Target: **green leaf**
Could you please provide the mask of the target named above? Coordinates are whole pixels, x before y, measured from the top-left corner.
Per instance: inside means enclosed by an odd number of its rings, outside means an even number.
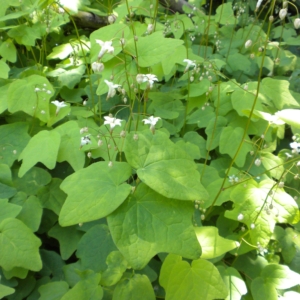
[[[16,123],[1,125],[0,128],[0,136],[1,146],[0,151],[1,163],[6,165],[12,166],[13,162],[18,159],[19,155],[25,147],[30,139],[30,137],[27,132],[28,128],[29,127],[27,123],[20,123],[16,122]]]
[[[84,169],[80,170],[66,178],[62,183],[61,188],[68,196],[60,212],[59,221],[62,226],[67,226],[92,221],[106,216],[115,210],[127,197],[131,190],[131,186],[123,182],[128,179],[131,174],[131,167],[126,162],[114,162],[112,167],[108,166],[108,162],[97,162]]]
[[[124,51],[130,55],[136,57],[138,53],[138,62],[140,67],[147,67],[151,66],[160,62],[164,59],[170,54],[179,46],[183,44],[182,40],[168,38],[164,38],[162,32],[160,31],[144,37],[139,37],[138,42],[135,42],[134,39],[129,40],[124,47]],[[136,48],[137,46],[137,54],[136,52]]]
[[[245,73],[247,74],[251,72],[251,62],[249,58],[239,53],[235,53],[231,55],[228,55],[227,63],[226,64],[226,68],[230,73],[234,73],[236,72],[239,76],[243,74],[241,73]],[[254,98],[252,94],[252,98]]]
[[[54,282],[50,282],[39,287],[38,292],[39,290],[40,295],[39,299],[42,300],[60,300],[64,294],[65,294],[69,291],[69,287],[66,281],[56,281]]]
[[[101,282],[100,280],[101,285],[107,286],[111,286],[117,284],[117,283],[122,277],[128,266],[127,262],[119,251],[113,251],[108,254],[106,261],[107,266],[107,269],[102,273]]]
[[[4,285],[0,284],[0,299],[4,298],[6,296],[13,294],[15,291],[15,289]]]
[[[244,111],[250,110],[250,112],[252,108],[254,103],[255,98],[255,94],[253,94],[250,92],[241,90],[237,90],[232,93],[231,98],[231,102],[233,107],[237,112],[240,116],[248,116],[246,112]],[[259,98],[256,101],[255,105],[255,109],[263,112],[263,108]]]
[[[54,92],[53,87],[45,77],[40,76],[36,75],[32,75],[23,79],[18,79],[10,84],[7,95],[8,99],[8,108],[9,112],[14,113],[18,111],[22,111],[33,117],[37,118],[43,122],[47,123],[50,117],[49,110],[49,101],[52,96]]]
[[[35,46],[35,43],[36,39],[40,38],[40,34],[39,29],[37,26],[29,26],[25,24],[21,24],[21,25],[16,26],[8,31],[8,36],[12,37],[17,43],[22,45],[29,46]]]
[[[28,171],[22,178],[19,178],[17,172],[19,170],[13,169],[13,182],[18,191],[23,192],[29,195],[35,195],[39,189],[46,185],[51,181],[51,177],[49,173],[45,170],[37,167],[34,167]]]
[[[13,218],[17,216],[21,210],[22,209],[20,206],[10,203],[9,203],[7,199],[0,199],[0,222],[8,218]]]
[[[0,60],[0,78],[7,79],[9,74],[10,69],[8,65],[4,62],[6,61]]]
[[[11,202],[15,204],[20,205],[22,208],[21,212],[18,214],[17,219],[21,220],[24,224],[34,232],[36,232],[39,228],[41,222],[43,211],[41,204],[39,200],[36,196],[30,196],[27,198],[13,198]]]
[[[53,178],[51,182],[51,183],[44,187],[41,187],[38,192],[38,196],[40,200],[43,207],[48,209],[51,210],[58,215],[59,215],[62,206],[66,198],[66,195],[59,187],[62,181],[62,180],[57,178]]]
[[[273,285],[276,289],[287,289],[299,284],[300,280],[300,275],[294,271],[290,270],[288,266],[276,264],[269,264],[262,270],[261,275],[264,281],[264,283],[268,283]]]
[[[288,223],[292,221],[297,211],[297,205],[294,199],[289,194],[285,193],[283,189],[277,188],[272,196],[268,193],[272,190],[274,183],[272,180],[268,179],[258,183],[253,180],[248,180],[246,187],[241,184],[236,186],[233,190],[230,196],[231,200],[234,202],[234,209],[230,211],[225,211],[225,217],[235,220],[238,220],[238,215],[243,214],[243,219],[239,221],[247,225],[250,230],[252,223],[256,227],[250,231],[251,243],[253,245],[259,244],[263,247],[266,247],[271,237],[276,223]]]
[[[113,241],[111,233],[107,225],[102,224],[94,226],[86,232],[78,244],[77,249],[76,256],[81,259],[81,263],[84,268],[93,270],[95,272],[101,272],[106,271],[107,267],[106,261],[109,254],[110,253],[117,250],[116,246]]]
[[[200,300],[223,299],[228,295],[227,289],[216,267],[211,262],[201,259],[192,261],[191,265],[186,261],[182,261],[181,257],[172,255],[168,255],[163,264],[160,275],[160,282],[166,292],[166,300],[183,300],[181,299],[190,300]],[[173,260],[175,256],[176,260]]]
[[[73,67],[73,68],[69,70],[67,70],[60,68],[56,69],[53,71],[48,73],[47,76],[52,77],[58,77],[61,86],[65,86],[69,88],[70,89],[74,89],[75,85],[79,83],[84,74],[86,69],[85,65],[81,65],[77,67]]]
[[[137,188],[133,195],[128,198],[118,209],[107,218],[109,227],[113,238],[118,248],[132,267],[136,269],[141,269],[146,266],[150,259],[158,253],[163,252],[169,252],[178,254],[193,259],[199,258],[201,253],[201,249],[196,237],[191,221],[191,216],[193,212],[193,207],[188,203],[166,198],[152,190],[144,184],[140,184]],[[130,231],[130,235],[125,233]]]
[[[227,119],[225,117],[219,116],[220,117],[210,119],[209,123],[205,130],[206,133],[208,137],[207,140],[206,144],[206,148],[209,152],[210,151],[216,148],[219,144],[220,137],[223,130],[227,123]]]
[[[275,114],[277,117],[286,123],[296,128],[300,129],[300,121],[299,116],[300,110],[294,109],[284,109],[286,110],[277,111]]]
[[[138,274],[134,274],[131,278],[127,278],[117,284],[114,291],[112,300],[141,300],[139,299],[148,300],[155,300],[156,298],[151,284],[147,276]]]
[[[75,251],[80,240],[83,235],[84,234],[80,231],[79,231],[77,226],[66,227],[62,227],[57,224],[49,230],[48,233],[49,236],[54,238],[58,240],[59,241],[60,249],[60,253],[63,260],[66,260],[70,258],[70,257]]]
[[[41,271],[38,273],[42,276],[51,276],[52,281],[58,281],[62,279],[63,277],[63,268],[65,265],[65,263],[57,252],[45,250],[46,249],[40,249],[40,253],[42,260],[43,267]]]
[[[5,278],[9,279],[14,277],[24,279],[28,276],[28,273],[29,271],[30,270],[19,267],[15,267],[8,271],[4,270],[3,269],[3,273],[5,277]]]
[[[240,127],[232,128],[234,127],[228,126],[223,129],[220,136],[220,140],[219,145],[220,149],[220,153],[224,154],[228,154],[231,158],[235,157],[237,151],[239,150],[238,155],[237,156],[235,160],[236,166],[240,167],[244,166],[247,155],[253,148],[251,145],[251,142],[247,134],[243,140],[242,139],[244,135],[244,129]],[[240,146],[241,141],[243,141],[241,148],[239,149],[239,144]]]
[[[8,39],[2,43],[0,47],[0,55],[6,60],[13,63],[16,62],[17,54],[16,48],[12,40],[10,39]]]
[[[184,200],[206,199],[208,195],[206,191],[200,182],[200,175],[196,169],[196,165],[187,153],[170,141],[167,135],[158,130],[154,135],[148,130],[138,133],[138,140],[133,139],[133,133],[127,135],[125,147],[124,151],[127,159],[131,166],[137,169],[137,174],[142,181],[157,192],[166,197],[175,199]]]
[[[265,282],[263,278],[259,277],[253,280],[251,284],[251,291],[253,296],[253,300],[271,300],[278,299],[277,291],[276,290],[273,284],[269,283],[270,282]]]
[[[15,188],[12,187],[7,185],[0,182],[0,199],[10,198],[15,195],[16,191],[17,192]]]
[[[24,223],[17,219],[7,218],[0,223],[0,264],[5,270],[9,270],[15,267],[20,267],[28,269],[34,271],[38,271],[42,268],[42,264],[41,259],[39,253],[39,249],[41,242]]]
[[[229,292],[227,298],[226,296],[225,300],[240,300],[242,296],[246,294],[247,292],[247,288],[245,283],[238,271],[234,268],[230,267],[225,269],[224,267],[218,265],[218,269],[226,286],[227,286]]]
[[[264,78],[262,81],[261,88],[260,92],[270,101],[271,101],[278,110],[281,110],[286,107],[290,107],[292,106],[299,107],[299,104],[291,94],[289,90],[289,87],[290,83],[286,80],[281,80],[270,78]]]
[[[39,132],[34,136],[31,139],[25,148],[22,152],[19,157],[19,161],[23,160],[21,167],[19,171],[19,176],[21,177],[30,169],[37,163],[40,162],[44,164],[48,169],[53,169],[55,166],[59,147],[61,138],[59,134],[55,131],[48,131],[44,130]]]
[[[73,121],[69,121],[55,128],[55,131],[61,135],[61,141],[58,152],[57,161],[60,162],[67,161],[72,167],[76,171],[83,168],[85,161],[85,155],[83,151],[79,151],[81,135],[80,134],[80,129],[77,122]]]
[[[201,258],[206,259],[210,259],[218,257],[238,247],[239,247],[239,242],[223,238],[218,233],[218,228],[211,226],[206,226],[204,227],[196,227],[195,230],[198,240],[201,246],[202,250]]]
[[[216,11],[215,20],[217,23],[229,25],[227,24],[235,24],[236,20],[235,21],[235,16],[232,8],[232,4],[230,1],[229,3],[225,3],[221,5],[219,5]]]
[[[60,299],[63,300],[71,300],[78,299],[93,300],[97,300],[102,299],[103,295],[103,291],[101,286],[99,284],[100,278],[101,280],[101,275],[99,274],[92,273],[85,279],[80,281],[70,290]]]

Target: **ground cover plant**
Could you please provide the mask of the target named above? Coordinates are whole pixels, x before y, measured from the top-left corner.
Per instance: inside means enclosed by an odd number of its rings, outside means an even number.
[[[300,215],[299,211],[300,175],[300,36],[299,1],[203,1],[101,0],[56,1],[6,0],[1,2],[0,15],[0,288],[0,299],[54,300],[95,299],[144,299],[195,300],[224,299],[267,300],[300,298]]]

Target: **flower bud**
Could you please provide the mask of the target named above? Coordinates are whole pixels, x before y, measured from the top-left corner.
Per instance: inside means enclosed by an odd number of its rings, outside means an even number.
[[[294,21],[294,25],[295,29],[299,29],[300,27],[300,18],[296,18]]]
[[[147,32],[150,34],[153,32],[154,28],[153,24],[148,24],[147,28]]]
[[[245,44],[245,48],[247,48],[251,47],[252,43],[252,40],[247,40]]]
[[[254,163],[255,163],[256,166],[260,166],[261,164],[261,160],[258,158],[257,158]]]
[[[285,8],[281,9],[279,12],[279,16],[281,20],[284,20],[287,14],[287,9]]]
[[[104,65],[103,63],[93,62],[92,65],[92,70],[95,72],[102,72],[104,69]]]
[[[288,1],[284,1],[283,4],[283,8],[287,8],[288,6]]]
[[[114,15],[109,15],[108,18],[108,22],[109,24],[113,24],[115,22],[116,18]]]
[[[274,16],[272,15],[270,16],[269,17],[269,22],[271,22],[271,24],[274,20]]]

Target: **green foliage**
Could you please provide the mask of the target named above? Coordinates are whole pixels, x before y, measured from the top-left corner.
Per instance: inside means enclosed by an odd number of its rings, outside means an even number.
[[[299,31],[295,9],[298,4],[288,2],[288,13],[284,20],[280,19],[281,1],[256,1],[214,1],[211,8],[205,1],[195,0],[181,8],[161,6],[160,1],[137,0],[107,1],[54,1],[4,0],[0,8],[0,256],[0,299],[127,300],[154,299],[186,300],[238,299],[298,299],[300,292],[300,227],[299,192],[300,148]]]

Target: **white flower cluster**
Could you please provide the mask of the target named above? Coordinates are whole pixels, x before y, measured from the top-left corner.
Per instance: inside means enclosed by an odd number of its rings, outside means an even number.
[[[141,84],[145,82],[148,82],[148,88],[152,88],[155,81],[158,81],[157,76],[153,74],[137,74],[136,79],[139,84]]]

